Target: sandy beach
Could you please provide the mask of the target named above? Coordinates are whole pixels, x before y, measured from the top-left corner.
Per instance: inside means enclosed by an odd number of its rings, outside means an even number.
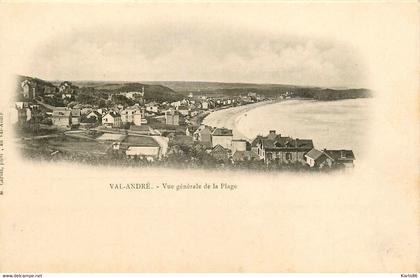
[[[246,105],[229,108],[215,111],[211,113],[203,119],[203,124],[215,127],[223,127],[228,128],[233,130],[234,139],[246,139],[250,140],[251,138],[239,130],[238,125],[240,118],[248,112],[258,107],[259,107],[278,102],[278,100],[268,100],[270,101],[265,101]]]

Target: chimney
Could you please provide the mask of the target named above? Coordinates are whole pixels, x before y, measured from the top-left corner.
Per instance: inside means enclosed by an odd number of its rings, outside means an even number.
[[[269,132],[268,139],[272,140],[276,138],[276,131],[274,130],[270,130]]]

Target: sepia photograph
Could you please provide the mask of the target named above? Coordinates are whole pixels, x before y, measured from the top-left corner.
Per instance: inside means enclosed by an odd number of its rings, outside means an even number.
[[[121,28],[113,26],[105,30],[93,28],[67,34],[58,40],[52,39],[37,51],[36,66],[31,76],[17,75],[15,102],[11,112],[16,131],[16,140],[25,159],[56,161],[60,160],[100,165],[188,168],[243,169],[261,171],[317,171],[348,170],[355,167],[356,157],[363,160],[363,149],[367,143],[366,132],[369,127],[369,109],[374,99],[364,61],[352,46],[332,40],[290,35],[285,37],[249,31],[239,27],[219,27],[216,25],[159,24],[155,23]],[[110,73],[104,63],[113,63]],[[219,29],[214,33],[207,33],[209,29]]]
[[[71,1],[5,1],[0,3],[0,271],[4,277],[41,277],[49,274],[84,273],[276,273],[284,274],[347,273],[393,274],[397,277],[416,277],[420,267],[419,166],[420,112],[419,105],[419,4],[415,1],[296,1],[196,1],[192,2],[102,1],[75,2]]]

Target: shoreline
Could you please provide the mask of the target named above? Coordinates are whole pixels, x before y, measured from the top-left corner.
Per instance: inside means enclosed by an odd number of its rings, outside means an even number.
[[[202,124],[208,125],[210,126],[222,128],[222,127],[232,129],[234,139],[245,139],[249,140],[253,138],[249,138],[239,131],[237,122],[239,117],[252,110],[263,106],[278,103],[285,100],[267,100],[269,101],[264,101],[251,104],[217,110],[210,113],[202,120]]]
[[[265,101],[257,103],[220,110],[212,112],[203,120],[203,124],[215,127],[223,127],[232,129],[234,139],[244,139],[250,141],[254,140],[258,135],[263,135],[267,134],[269,130],[274,129],[284,135],[290,136],[294,138],[311,138],[314,142],[314,147],[318,148],[341,149],[351,149],[358,157],[362,157],[365,150],[363,142],[367,139],[367,128],[369,121],[368,107],[370,106],[369,102],[364,101],[360,104],[353,104],[353,102],[358,102],[360,99],[349,99],[331,102],[329,101],[319,101],[311,99],[299,99],[293,98],[288,105],[289,99]],[[283,104],[284,107],[269,107]],[[349,129],[353,136],[347,136]],[[298,101],[295,106],[294,101]]]

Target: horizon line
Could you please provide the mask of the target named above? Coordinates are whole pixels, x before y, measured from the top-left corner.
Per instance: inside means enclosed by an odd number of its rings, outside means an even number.
[[[132,83],[142,83],[147,84],[147,82],[169,82],[204,83],[210,83],[229,84],[233,84],[256,85],[272,85],[283,86],[306,87],[314,88],[331,89],[337,88],[342,89],[366,89],[370,90],[369,88],[361,86],[350,87],[346,86],[331,86],[309,85],[301,85],[282,83],[277,83],[267,82],[269,83],[254,82],[232,81],[233,82],[219,81],[213,81],[191,80],[136,80],[138,81],[130,80],[99,80],[95,79],[91,80],[85,79],[80,80],[74,79],[45,79],[38,77],[34,77],[29,75],[15,74],[17,76],[24,76],[33,78],[37,78],[45,81],[54,82],[62,82],[66,81],[73,82],[104,82],[109,83],[113,82]]]

